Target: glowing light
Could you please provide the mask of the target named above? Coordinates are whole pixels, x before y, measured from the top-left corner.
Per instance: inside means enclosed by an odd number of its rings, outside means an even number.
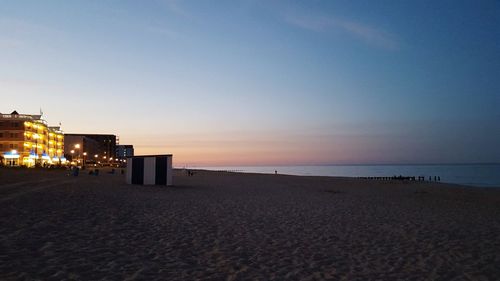
[[[10,152],[4,153],[4,158],[7,159],[18,159],[20,157],[18,153],[17,154],[17,150],[11,150]]]
[[[80,144],[76,144],[73,146],[77,149],[81,148],[80,147]]]

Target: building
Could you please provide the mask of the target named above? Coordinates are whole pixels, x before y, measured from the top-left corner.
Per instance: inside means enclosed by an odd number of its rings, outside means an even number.
[[[64,149],[66,158],[75,164],[94,163],[95,159],[94,155],[95,155],[101,152],[99,143],[95,140],[91,138],[81,135],[65,135],[65,145]]]
[[[10,166],[23,166],[32,167],[38,164],[42,166],[56,164],[63,164],[67,161],[64,157],[64,135],[59,127],[49,127],[46,121],[42,119],[42,115],[37,115],[19,114],[16,110],[9,114],[0,114],[0,154],[3,165]]]
[[[127,159],[125,158],[130,157],[134,156],[134,150],[133,145],[117,145],[116,148],[116,157],[120,159]]]
[[[65,134],[65,140],[64,153],[67,158],[78,163],[110,163],[116,159],[116,135],[106,134]]]

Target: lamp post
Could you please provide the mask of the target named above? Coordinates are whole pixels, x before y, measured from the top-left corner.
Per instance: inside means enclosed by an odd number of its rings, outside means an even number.
[[[74,146],[75,150],[78,150],[78,156],[77,161],[81,160],[80,159],[80,144],[75,144]]]
[[[73,150],[70,151],[71,155],[71,160],[73,163],[74,159],[74,155],[75,151]]]
[[[85,160],[87,153],[88,152],[83,152],[83,166],[85,166],[85,162],[86,158]]]

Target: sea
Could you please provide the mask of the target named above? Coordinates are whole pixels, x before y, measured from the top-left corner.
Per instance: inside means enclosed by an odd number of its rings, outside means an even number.
[[[417,177],[422,176],[428,181],[430,176],[434,182],[434,176],[439,177],[441,182],[471,186],[482,187],[500,188],[500,164],[448,164],[444,165],[430,164],[423,164],[421,165],[324,165],[292,166],[252,166],[198,167],[189,167],[196,169],[202,169],[220,171],[231,171],[247,173],[257,173],[274,174],[275,170],[279,174],[310,176],[328,176],[351,177],[380,177],[405,176],[413,176]]]

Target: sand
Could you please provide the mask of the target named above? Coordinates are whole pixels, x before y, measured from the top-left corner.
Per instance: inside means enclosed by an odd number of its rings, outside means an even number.
[[[467,188],[454,185],[390,181],[386,182],[341,178],[246,174],[215,172],[198,172],[191,178],[178,171],[174,179],[175,187],[139,186],[125,185],[123,175],[102,173],[97,177],[84,174],[74,178],[61,171],[47,171],[0,169],[0,280],[500,280],[500,189]]]

